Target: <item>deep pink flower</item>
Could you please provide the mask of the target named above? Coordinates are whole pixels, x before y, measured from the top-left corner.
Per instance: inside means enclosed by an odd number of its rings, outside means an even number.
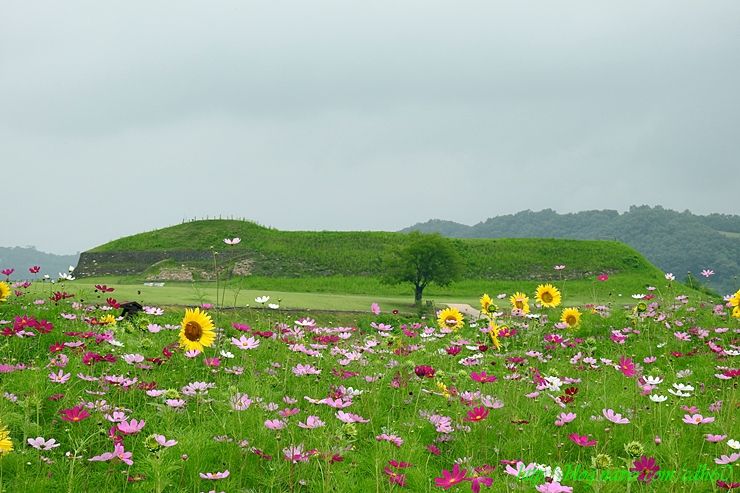
[[[442,470],[442,476],[435,479],[435,485],[444,489],[448,489],[466,480],[467,469],[462,469],[461,471],[459,464],[454,464],[452,471]]]
[[[468,412],[466,418],[465,416],[464,421],[471,422],[476,422],[481,421],[487,418],[490,412],[486,407],[482,406],[480,407],[476,407],[472,410]]]
[[[493,375],[488,375],[485,371],[479,372],[481,373],[475,372],[471,372],[471,379],[477,382],[484,383],[495,382],[497,379],[497,377]]]
[[[643,456],[639,459],[635,460],[633,468],[630,468],[630,471],[640,473],[637,479],[644,482],[649,483],[660,469],[654,457]]]
[[[619,365],[619,369],[625,376],[629,377],[633,377],[635,374],[635,364],[631,358],[625,358],[624,356],[620,358]]]
[[[81,406],[77,406],[67,409],[61,410],[60,412],[62,420],[73,422],[78,422],[86,419],[91,415]]]
[[[574,443],[580,446],[584,447],[588,447],[595,446],[598,442],[594,440],[589,440],[588,436],[581,436],[576,433],[572,433],[574,434],[569,435],[569,439]]]
[[[37,265],[35,265],[31,267],[30,266],[29,271],[30,273],[35,274],[41,271],[41,267]]]
[[[433,378],[436,372],[434,368],[428,365],[420,365],[415,367],[414,371],[417,376],[421,378]]]

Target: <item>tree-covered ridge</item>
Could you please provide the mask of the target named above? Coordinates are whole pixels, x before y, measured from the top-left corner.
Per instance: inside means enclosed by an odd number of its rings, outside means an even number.
[[[434,220],[412,226],[403,231],[438,232],[446,236],[462,238],[548,238],[607,239],[623,242],[633,247],[666,272],[672,272],[682,280],[690,271],[693,277],[724,293],[737,289],[740,272],[740,216],[724,214],[696,215],[689,211],[679,212],[661,207],[633,206],[625,213],[612,210],[599,210],[560,214],[550,209],[534,212],[530,210],[490,218],[473,226],[446,221]],[[700,277],[700,271],[710,269],[716,273],[708,278]]]
[[[20,279],[31,278],[35,276],[27,270],[31,267],[37,265],[42,268],[36,275],[36,277],[47,275],[56,278],[59,272],[67,272],[68,267],[76,265],[80,255],[58,255],[39,251],[33,246],[26,247],[0,247],[0,269],[14,269],[13,278]]]

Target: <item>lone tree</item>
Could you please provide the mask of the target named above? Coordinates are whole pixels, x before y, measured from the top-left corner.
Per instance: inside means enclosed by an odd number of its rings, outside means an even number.
[[[408,281],[414,285],[415,293],[415,304],[421,305],[423,290],[432,282],[440,286],[446,286],[460,277],[461,271],[461,261],[450,240],[444,238],[438,234],[424,234],[417,232],[413,232],[408,235],[408,240],[406,244],[388,257],[385,263],[385,274],[382,281],[391,284],[397,284]]]

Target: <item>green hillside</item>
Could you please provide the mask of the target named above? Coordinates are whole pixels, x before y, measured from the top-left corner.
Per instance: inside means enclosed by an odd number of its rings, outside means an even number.
[[[159,272],[174,269],[190,270],[196,279],[213,271],[214,254],[226,277],[249,275],[267,277],[376,276],[382,272],[382,260],[387,253],[403,244],[407,236],[401,233],[379,232],[288,232],[263,227],[251,222],[232,220],[200,220],[122,238],[100,246],[82,254],[76,273],[78,277],[113,275],[147,275],[155,279]],[[645,275],[646,281],[660,278],[661,273],[634,250],[620,242],[517,238],[513,239],[451,239],[464,261],[464,278],[469,279],[544,279],[552,277],[554,264],[565,264],[564,277],[578,279],[603,272]],[[223,238],[241,237],[241,242],[234,246],[224,244]]]
[[[570,214],[560,214],[550,209],[535,212],[524,211],[511,215],[495,216],[472,226],[437,219],[407,227],[404,231],[436,232],[448,237],[465,238],[535,238],[608,239],[617,240],[633,247],[658,267],[683,279],[691,272],[694,279],[721,293],[731,293],[737,289],[740,272],[740,216],[723,214],[695,215],[688,211],[679,212],[659,207],[633,206],[626,212],[622,213],[612,210],[584,211]],[[700,277],[699,273],[705,269],[711,269],[715,273],[708,278]]]

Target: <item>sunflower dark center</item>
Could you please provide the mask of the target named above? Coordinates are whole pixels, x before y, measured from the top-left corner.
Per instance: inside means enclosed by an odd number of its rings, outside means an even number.
[[[551,303],[553,300],[553,296],[551,293],[546,291],[547,292],[542,293],[541,298],[543,302],[547,303]]]
[[[519,309],[523,309],[523,301],[521,300],[516,300],[515,303],[515,307]]]
[[[446,324],[451,326],[456,325],[457,325],[458,322],[456,318],[449,318],[446,320]]]
[[[185,327],[185,336],[188,340],[193,341],[199,341],[203,333],[202,327],[198,323],[194,321],[189,321]]]
[[[566,323],[571,326],[576,324],[577,323],[577,319],[576,318],[574,315],[568,315],[566,318]]]

